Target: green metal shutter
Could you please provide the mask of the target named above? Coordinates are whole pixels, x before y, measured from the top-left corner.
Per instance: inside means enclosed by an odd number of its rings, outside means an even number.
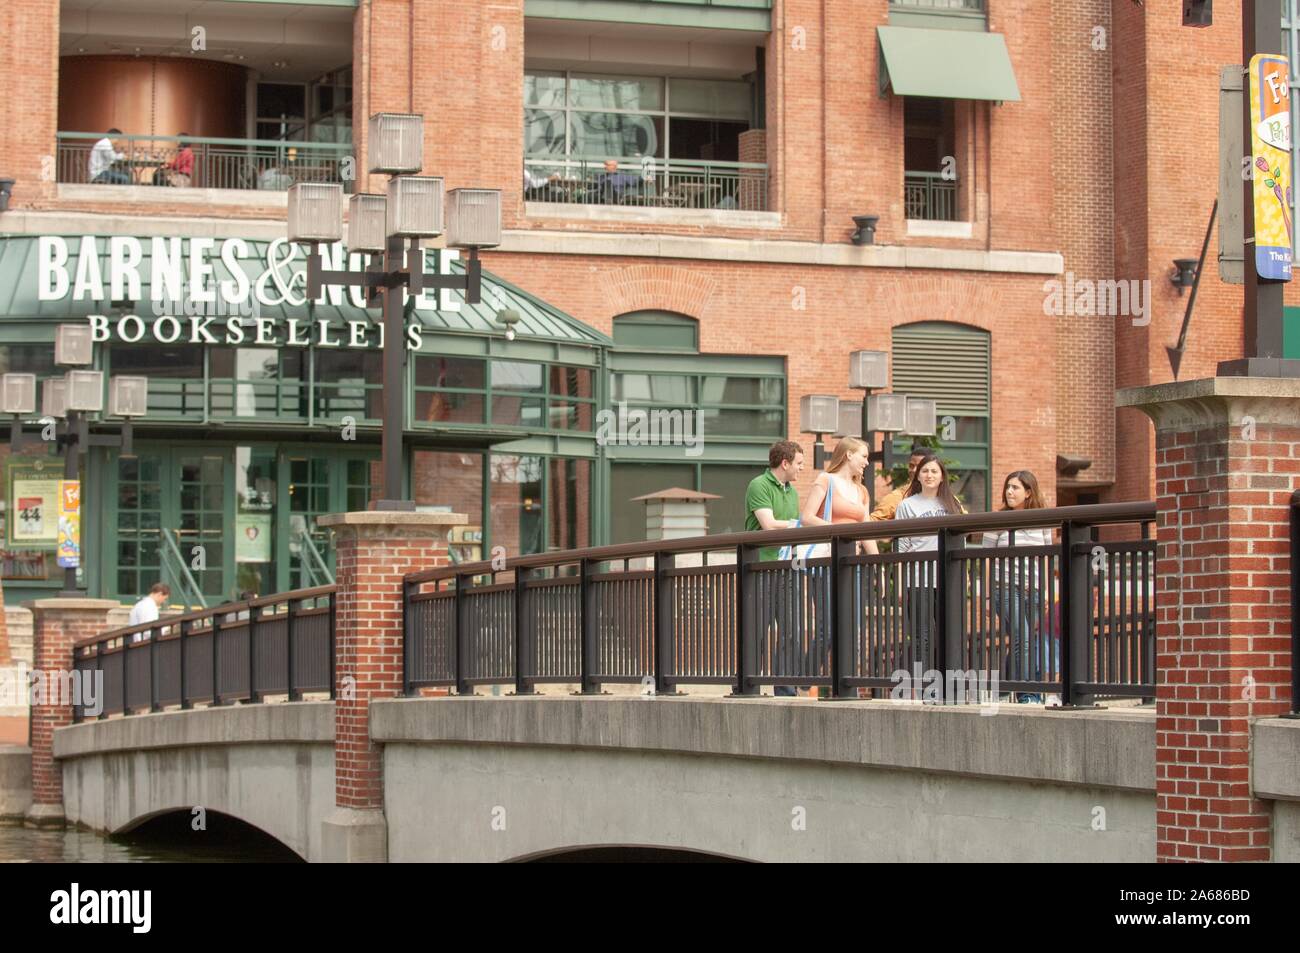
[[[938,415],[969,416],[989,416],[991,407],[991,349],[989,332],[945,322],[925,322],[894,328],[892,338],[893,370],[892,389],[895,393],[936,400]]]

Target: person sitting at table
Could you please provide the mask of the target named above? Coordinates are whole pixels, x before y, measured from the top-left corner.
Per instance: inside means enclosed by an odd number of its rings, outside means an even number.
[[[297,148],[290,147],[283,161],[272,165],[265,169],[259,177],[258,188],[264,190],[286,190],[294,184],[295,178],[294,171],[296,166]]]
[[[121,141],[111,137],[123,135],[121,130],[114,127],[109,129],[104,137],[95,143],[89,157],[89,177],[92,184],[131,184],[132,180],[128,174],[114,165],[126,159],[125,154],[116,150]]]
[[[546,176],[524,167],[523,187],[526,199],[558,201],[562,200],[566,194],[557,184],[563,176],[558,171]]]
[[[180,149],[172,159],[155,172],[154,185],[180,187],[189,187],[192,182],[194,155],[191,145],[182,141],[190,135],[186,132],[182,132],[177,135],[180,141]]]
[[[597,187],[603,201],[607,203],[621,202],[629,197],[640,196],[644,182],[642,176],[618,172],[618,159],[609,159],[604,162],[605,171],[597,179]]]

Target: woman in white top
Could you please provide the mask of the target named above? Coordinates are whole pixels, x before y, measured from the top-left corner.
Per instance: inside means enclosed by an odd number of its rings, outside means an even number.
[[[904,575],[904,614],[914,645],[913,663],[920,662],[925,670],[931,669],[931,637],[935,624],[937,574],[934,570],[932,561],[927,560],[918,564],[901,564]],[[933,518],[964,513],[964,509],[952,491],[946,469],[936,456],[928,455],[919,464],[907,495],[899,504],[894,517],[894,521]],[[934,552],[938,550],[938,534],[897,538],[896,548],[899,553]]]
[[[1042,637],[1043,598],[1037,557],[1012,557],[1004,573],[1001,560],[995,561],[991,599],[992,607],[1012,645],[1007,676],[1010,680],[1045,681],[1059,670],[1059,642],[1049,633],[1054,646],[1052,666],[1048,666],[1048,650]],[[1005,478],[1003,491],[1004,511],[1012,512],[1044,508],[1038,482],[1031,471],[1014,471]],[[1053,543],[1051,528],[1014,530],[1015,546],[1047,546]],[[982,542],[984,547],[1006,547],[1012,545],[1009,531],[984,533]],[[1016,700],[1023,703],[1041,703],[1042,697],[1035,693],[1020,693]]]

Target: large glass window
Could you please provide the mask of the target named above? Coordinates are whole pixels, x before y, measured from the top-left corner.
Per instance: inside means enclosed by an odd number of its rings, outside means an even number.
[[[336,420],[349,415],[357,421],[378,422],[382,417],[382,352],[375,350],[316,350],[316,385],[317,415],[325,419]]]
[[[108,363],[110,374],[144,376],[148,378],[148,416],[155,419],[201,419],[204,409],[204,352],[201,345],[114,345],[108,347]]]
[[[211,414],[218,417],[269,418],[303,417],[307,415],[303,369],[304,351],[294,348],[212,348],[209,353],[211,384]]]
[[[483,495],[483,456],[477,453],[420,451],[413,453],[412,478],[413,498],[419,508],[430,511],[443,511],[464,514],[467,518],[467,524],[449,528],[447,539],[450,559],[457,563],[475,562],[484,558]]]
[[[489,461],[491,542],[493,547],[502,546],[508,556],[536,554],[544,550],[543,476],[546,457],[527,455],[492,454]]]
[[[415,360],[415,424],[483,424],[490,410],[491,424],[537,430],[592,432],[595,406],[594,371],[585,368],[503,360],[488,361],[420,355]]]

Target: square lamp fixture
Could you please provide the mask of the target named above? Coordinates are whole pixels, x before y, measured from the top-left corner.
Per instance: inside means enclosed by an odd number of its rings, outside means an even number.
[[[386,244],[386,199],[385,195],[369,194],[355,194],[350,197],[348,208],[347,245],[349,252],[366,252],[379,253],[384,251]]]
[[[369,127],[370,172],[394,175],[404,175],[419,172],[422,167],[424,123],[422,115],[382,113],[370,116]]]
[[[70,370],[65,374],[66,386],[66,407],[68,411],[91,412],[103,411],[103,372],[90,370]]]
[[[855,400],[840,400],[839,407],[838,427],[834,434],[835,438],[851,437],[861,437],[862,402]]]
[[[0,386],[3,413],[21,416],[27,416],[33,414],[36,408],[36,375],[27,373],[5,373]]]
[[[93,347],[92,331],[89,324],[64,324],[57,326],[55,344],[55,364],[61,366],[84,366],[92,363]]]
[[[148,389],[148,378],[143,376],[115,376],[110,378],[109,391],[109,411],[112,416],[128,418],[141,417],[147,413]]]
[[[904,432],[908,435],[916,437],[930,437],[936,434],[937,403],[933,400],[913,398],[909,397],[906,402],[906,428]]]
[[[800,407],[801,432],[812,434],[832,434],[839,428],[839,397],[815,395],[801,397]]]
[[[868,413],[867,430],[871,432],[896,433],[904,431],[906,427],[907,398],[903,395],[893,394],[871,395],[868,400],[867,415]]]
[[[288,241],[295,243],[332,243],[342,239],[343,188],[340,184],[296,183],[289,188],[287,198],[287,225]]]
[[[887,351],[854,351],[850,356],[850,386],[855,389],[868,390],[883,390],[889,386],[889,356]]]
[[[42,382],[41,417],[62,418],[67,415],[66,400],[66,380],[59,378],[51,378]]]
[[[501,191],[493,189],[473,189],[463,188],[451,190],[447,196],[446,210],[447,220],[446,224],[447,246],[459,248],[482,248],[495,247],[501,244]]]
[[[389,236],[408,238],[434,237],[443,233],[443,222],[444,180],[440,177],[399,176],[390,180],[388,184],[386,210],[386,231]]]

